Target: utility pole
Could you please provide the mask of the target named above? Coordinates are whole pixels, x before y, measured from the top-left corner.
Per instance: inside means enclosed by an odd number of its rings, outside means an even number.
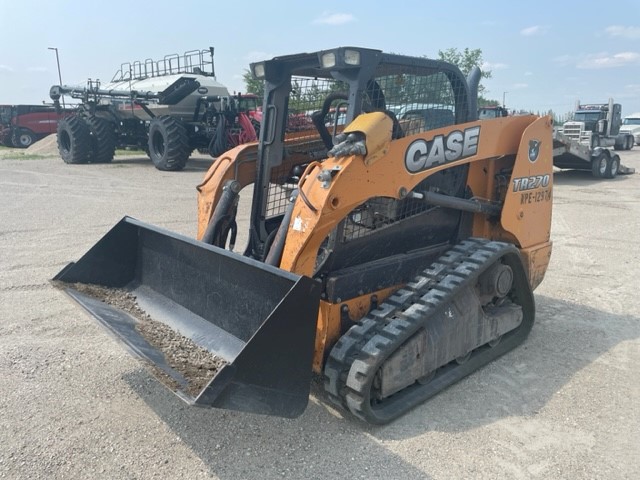
[[[55,51],[57,66],[58,75],[59,79],[59,85],[62,86],[62,82],[60,64],[59,59],[58,48],[54,47],[48,47],[49,50],[53,50]],[[63,109],[67,108],[65,107],[64,96],[62,96],[62,99]]]
[[[503,108],[506,108],[505,99],[506,94],[510,92],[503,92],[503,100],[502,104]]]

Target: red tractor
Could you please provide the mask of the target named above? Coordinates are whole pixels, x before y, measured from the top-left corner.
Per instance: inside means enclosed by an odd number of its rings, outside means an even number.
[[[478,109],[478,117],[480,120],[487,119],[505,117],[509,115],[508,111],[505,107],[499,106],[485,106]]]

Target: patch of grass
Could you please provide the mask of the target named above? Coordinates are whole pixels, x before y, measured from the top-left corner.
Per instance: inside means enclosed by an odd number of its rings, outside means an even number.
[[[145,156],[147,155],[145,151],[144,150],[134,149],[116,149],[115,154],[116,155],[138,155]]]
[[[0,159],[4,159],[27,160],[32,160],[43,159],[51,156],[36,154],[28,154],[23,152],[15,151],[15,149],[5,149],[0,151]]]

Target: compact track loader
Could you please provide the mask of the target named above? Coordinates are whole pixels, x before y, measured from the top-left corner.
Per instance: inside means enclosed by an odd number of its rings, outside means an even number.
[[[82,257],[53,279],[137,354],[152,365],[157,377],[190,404],[295,418],[306,408],[313,373],[322,375],[329,398],[353,416],[376,425],[388,422],[523,342],[533,325],[535,312],[533,291],[543,278],[551,255],[550,231],[552,200],[552,123],[550,117],[516,116],[478,121],[476,100],[480,71],[476,69],[466,79],[457,67],[440,61],[389,54],[370,49],[346,47],[280,57],[250,65],[255,77],[264,81],[263,119],[258,142],[238,146],[217,158],[198,187],[198,239],[190,239],[126,217]],[[247,245],[235,254],[239,196],[252,192]],[[307,117],[308,129],[291,132],[287,124]]]

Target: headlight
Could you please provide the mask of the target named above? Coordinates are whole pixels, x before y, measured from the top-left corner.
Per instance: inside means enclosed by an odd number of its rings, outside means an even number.
[[[345,64],[350,65],[356,66],[360,65],[360,53],[359,51],[351,50],[345,50],[344,55],[344,60]]]
[[[336,57],[334,52],[330,52],[322,55],[321,60],[321,64],[323,68],[327,69],[335,66],[336,64]]]
[[[262,63],[257,63],[252,66],[254,78],[255,77],[258,79],[264,79],[265,73],[265,67],[264,63],[260,62]]]

